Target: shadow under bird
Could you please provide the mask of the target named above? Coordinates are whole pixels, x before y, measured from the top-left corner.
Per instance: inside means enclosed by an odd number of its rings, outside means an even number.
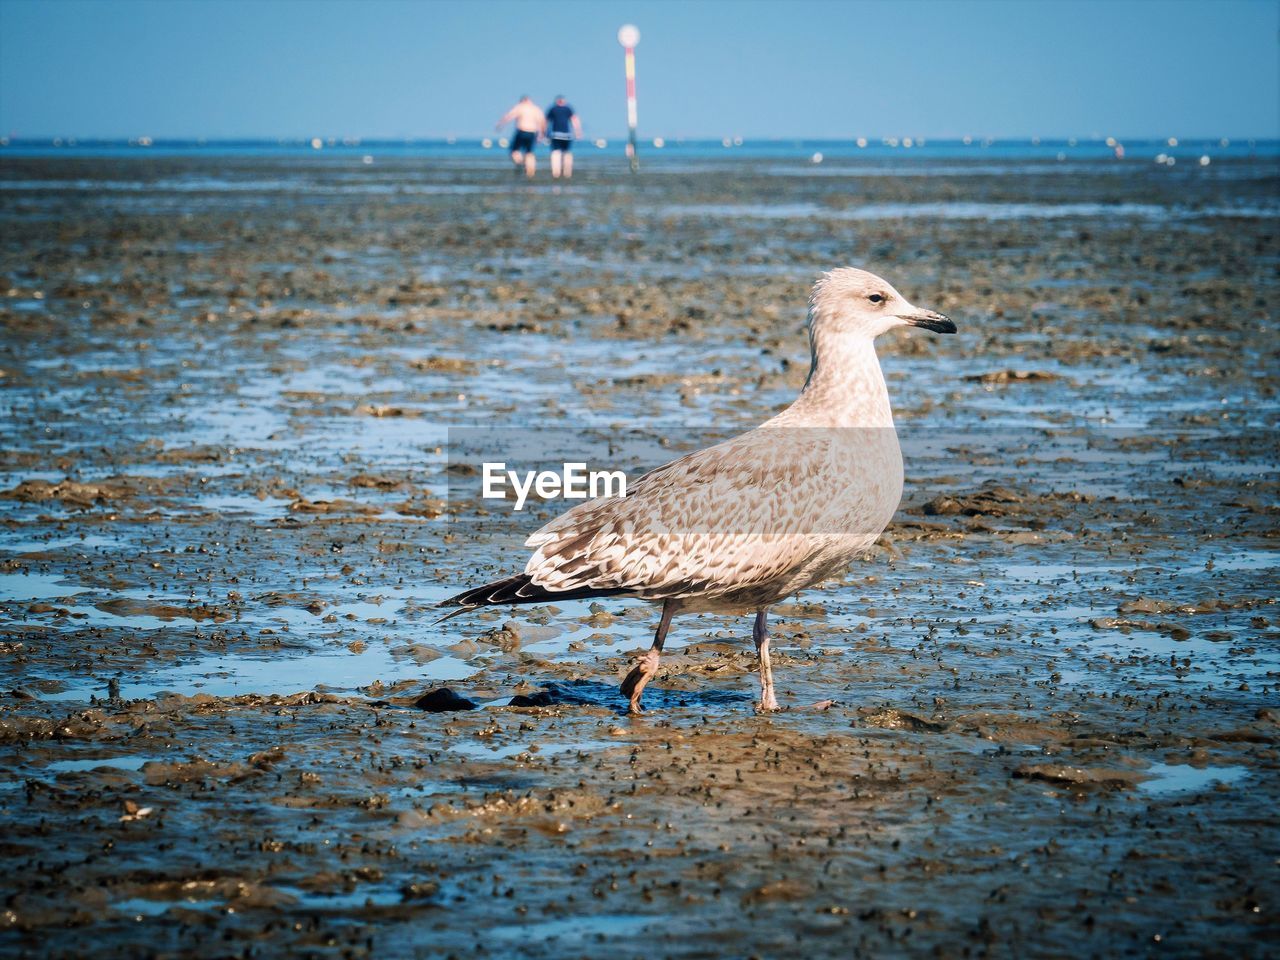
[[[534,550],[522,573],[472,589],[440,602],[439,607],[460,607],[448,617],[483,606],[607,597],[638,598],[661,604],[661,615],[651,649],[637,661],[620,688],[638,714],[644,686],[656,675],[671,619],[682,612],[755,613],[753,632],[761,687],[760,711],[778,710],[769,658],[768,607],[841,572],[875,543],[899,506],[903,485],[903,466],[887,390],[874,345],[874,338],[898,326],[913,326],[939,333],[955,333],[955,324],[944,315],[914,306],[886,281],[861,269],[841,268],[824,274],[815,284],[809,302],[810,372],[804,388],[788,408],[753,430],[661,466],[628,485],[626,496],[600,498],[575,506],[534,533],[525,543]]]

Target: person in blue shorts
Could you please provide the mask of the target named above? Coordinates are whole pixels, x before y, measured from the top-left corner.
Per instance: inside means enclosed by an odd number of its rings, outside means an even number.
[[[555,98],[554,104],[545,111],[546,123],[551,149],[551,170],[553,178],[572,178],[573,160],[571,151],[573,140],[582,137],[582,127],[578,117],[562,94]]]
[[[528,178],[533,178],[536,171],[536,157],[534,151],[536,140],[546,132],[546,119],[543,111],[534,104],[530,97],[525,95],[495,124],[495,129],[500,129],[505,123],[515,121],[515,130],[511,143],[511,158],[516,171],[523,167]]]

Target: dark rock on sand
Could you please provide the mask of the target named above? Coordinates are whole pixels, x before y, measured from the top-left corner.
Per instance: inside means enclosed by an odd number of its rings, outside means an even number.
[[[429,692],[415,700],[413,705],[419,709],[429,712],[443,712],[466,711],[477,709],[479,705],[471,700],[461,696],[451,689],[446,687],[442,687]]]

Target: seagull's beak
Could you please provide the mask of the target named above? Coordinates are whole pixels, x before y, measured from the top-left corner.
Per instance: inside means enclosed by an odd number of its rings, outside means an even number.
[[[913,307],[909,312],[898,315],[898,319],[909,325],[920,327],[938,333],[954,334],[958,331],[955,323],[945,315],[932,311],[918,309]]]

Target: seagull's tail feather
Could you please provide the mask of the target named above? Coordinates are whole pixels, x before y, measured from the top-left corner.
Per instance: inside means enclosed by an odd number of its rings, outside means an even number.
[[[518,604],[562,600],[571,600],[621,595],[629,592],[621,588],[603,588],[581,587],[560,591],[547,589],[534,583],[530,574],[517,574],[466,591],[437,603],[437,607],[459,607],[439,619],[439,623],[482,606]]]

